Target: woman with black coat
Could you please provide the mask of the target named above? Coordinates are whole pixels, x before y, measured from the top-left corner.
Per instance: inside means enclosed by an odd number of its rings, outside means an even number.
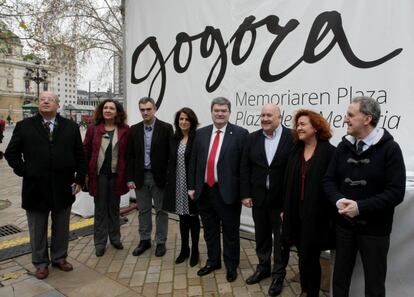
[[[298,250],[300,279],[302,292],[301,296],[312,297],[319,296],[321,276],[320,257],[321,251],[333,248],[335,238],[333,233],[334,227],[333,219],[335,212],[325,195],[322,186],[322,180],[336,148],[329,143],[331,135],[329,123],[319,114],[310,110],[301,109],[295,114],[293,134],[295,143],[288,160],[285,174],[284,189],[284,200],[282,234],[282,241],[289,246],[295,245]]]
[[[188,169],[196,127],[198,126],[198,120],[196,114],[189,108],[184,107],[176,113],[174,122],[175,128],[175,133],[170,141],[170,152],[168,168],[167,182],[163,204],[163,209],[179,215],[179,221],[181,240],[181,251],[175,262],[176,264],[184,262],[190,256],[189,237],[191,230],[191,236],[192,244],[191,249],[190,266],[196,266],[199,260],[199,251],[198,247],[200,228],[200,223],[195,203],[188,195],[187,187],[188,173]]]

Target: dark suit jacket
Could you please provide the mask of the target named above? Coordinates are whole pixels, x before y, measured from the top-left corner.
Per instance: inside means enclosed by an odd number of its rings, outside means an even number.
[[[223,199],[226,204],[232,204],[240,200],[239,190],[240,176],[240,161],[245,141],[249,131],[241,127],[228,123],[220,152],[217,167],[218,181],[220,193]],[[195,199],[199,198],[205,182],[205,174],[208,156],[209,147],[213,125],[208,126],[197,130],[196,137],[194,141],[189,170],[188,187],[189,190],[195,190]]]
[[[265,139],[262,129],[254,132],[249,135],[245,146],[241,163],[241,178],[240,189],[242,198],[252,198],[255,206],[263,206],[265,201],[267,206],[281,208],[283,204],[282,190],[285,171],[289,154],[293,145],[292,134],[290,129],[283,127],[282,134],[274,157],[269,167],[265,150]],[[269,183],[270,201],[266,201],[266,180],[269,174]]]
[[[160,120],[156,119],[154,126],[154,129],[152,137],[150,157],[153,177],[156,185],[162,188],[165,186],[169,153],[169,140],[173,133],[173,129],[171,125]],[[145,154],[144,139],[144,124],[143,121],[131,126],[128,137],[127,152],[126,181],[128,182],[132,181],[135,182],[136,187],[139,188],[144,184],[144,158]]]
[[[181,140],[174,136],[170,140],[170,152],[167,178],[167,182],[164,194],[163,209],[167,211],[175,213],[176,209],[176,182],[177,160],[177,153],[179,144]],[[188,186],[188,173],[193,144],[195,136],[195,131],[189,136],[185,151],[185,163],[187,182]],[[190,214],[194,214],[197,212],[195,202],[189,198],[189,208]]]
[[[56,125],[53,132],[53,142],[49,141],[48,133],[42,124],[43,118],[39,115],[18,122],[13,132],[13,134],[5,154],[7,161],[17,175],[23,177],[22,196],[22,207],[27,210],[34,210],[43,211],[64,209],[70,206],[74,202],[75,197],[72,193],[71,184],[74,182],[83,186],[86,173],[86,162],[83,151],[81,136],[78,126],[74,122],[56,115]]]

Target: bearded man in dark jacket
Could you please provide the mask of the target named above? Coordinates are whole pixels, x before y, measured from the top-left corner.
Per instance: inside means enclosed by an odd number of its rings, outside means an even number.
[[[334,297],[348,296],[356,255],[359,250],[362,260],[365,278],[365,296],[385,296],[385,284],[387,265],[387,257],[393,220],[394,208],[403,201],[405,192],[406,172],[401,149],[387,130],[376,127],[380,118],[380,107],[377,101],[368,97],[358,97],[353,99],[347,110],[346,122],[348,135],[342,139],[331,162],[324,180],[324,189],[329,199],[334,203],[338,210],[337,220],[336,251],[332,290]]]

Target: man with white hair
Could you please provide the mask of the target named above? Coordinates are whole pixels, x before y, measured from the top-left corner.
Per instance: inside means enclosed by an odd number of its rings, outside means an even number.
[[[356,255],[359,250],[363,265],[365,280],[365,296],[376,297],[385,296],[385,283],[387,267],[387,257],[393,220],[394,208],[403,201],[405,190],[406,172],[401,149],[387,130],[377,127],[381,112],[379,103],[371,97],[358,97],[353,99],[348,108],[345,122],[347,126],[347,134],[339,144],[325,176],[323,184],[328,197],[337,208],[336,251],[332,290],[334,297],[343,297],[348,296]]]

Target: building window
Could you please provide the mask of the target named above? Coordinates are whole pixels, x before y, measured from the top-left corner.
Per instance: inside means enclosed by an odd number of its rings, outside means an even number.
[[[48,84],[49,83],[45,82],[43,84],[43,91],[48,91]]]
[[[26,93],[30,93],[30,81],[29,80],[25,80],[25,91]]]

